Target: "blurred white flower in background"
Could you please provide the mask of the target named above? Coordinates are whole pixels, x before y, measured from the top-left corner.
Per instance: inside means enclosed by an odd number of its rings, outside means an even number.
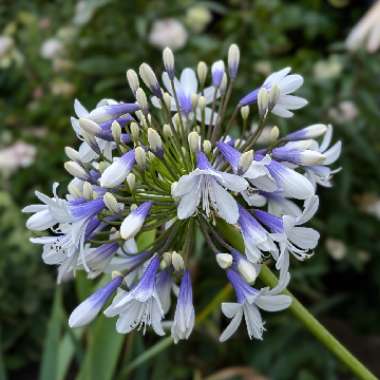
[[[356,105],[353,101],[349,100],[347,100],[339,103],[337,107],[334,107],[329,110],[329,115],[333,120],[336,124],[337,123],[341,124],[353,121],[358,115],[359,111]]]
[[[343,259],[346,256],[347,252],[347,248],[344,242],[338,239],[331,238],[327,238],[325,243],[327,252],[329,253],[332,258],[338,261]]]
[[[0,68],[7,68],[15,61],[16,63],[21,64],[23,60],[23,56],[21,54],[16,48],[13,38],[9,36],[5,35],[0,35]]]
[[[358,204],[360,210],[366,213],[375,217],[380,220],[380,199],[379,195],[372,193],[364,193],[355,197]]]
[[[97,9],[110,2],[110,0],[81,0],[77,2],[75,10],[75,14],[73,19],[73,23],[76,25],[81,26],[86,24],[91,20],[95,13]]]
[[[18,169],[30,166],[35,160],[36,150],[35,146],[26,143],[22,141],[18,141],[12,145],[0,150],[0,172],[7,176],[18,170]]]
[[[65,81],[61,79],[54,80],[51,84],[50,88],[53,95],[67,97],[73,95],[75,91],[75,87],[72,83],[68,82]]]
[[[6,55],[7,55],[14,45],[14,42],[12,38],[8,36],[0,36],[0,58],[2,58]]]
[[[201,5],[197,5],[192,7],[187,10],[186,15],[185,21],[187,26],[193,31],[197,33],[199,33],[203,31],[207,26],[211,20],[212,16],[210,12],[206,7]]]
[[[186,43],[188,38],[188,34],[184,26],[179,20],[173,19],[168,18],[155,21],[152,26],[149,36],[149,41],[152,45],[161,49],[167,47],[169,47],[174,50],[177,50],[183,47]]]
[[[62,42],[57,38],[50,38],[46,40],[45,40],[41,47],[40,52],[41,56],[46,59],[53,59],[60,55],[62,55],[64,51],[64,46]]]
[[[346,45],[347,49],[353,51],[363,47],[370,53],[377,51],[380,46],[380,1],[377,1],[361,19],[358,23],[352,30],[348,36],[346,40]]]
[[[336,78],[340,75],[343,69],[343,66],[338,56],[333,55],[328,58],[329,59],[317,61],[313,69],[315,78],[322,80],[328,80]]]

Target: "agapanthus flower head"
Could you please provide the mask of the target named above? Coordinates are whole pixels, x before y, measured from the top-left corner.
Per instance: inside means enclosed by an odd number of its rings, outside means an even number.
[[[269,145],[258,143],[270,117],[292,117],[292,111],[305,106],[307,101],[291,94],[302,86],[303,78],[286,68],[272,74],[235,105],[230,105],[240,63],[240,52],[237,45],[231,45],[226,62],[220,59],[209,65],[200,61],[195,69],[188,67],[178,72],[173,52],[167,47],[163,53],[163,73],[156,72],[146,63],[127,71],[127,80],[131,90],[130,98],[122,101],[103,99],[92,109],[87,109],[76,99],[74,103],[75,116],[70,119],[74,131],[80,142],[78,147],[64,149],[69,160],[63,165],[72,178],[63,197],[58,196],[57,183],[53,187],[53,198],[36,191],[40,203],[25,207],[23,211],[31,214],[26,223],[27,228],[37,232],[48,230],[47,235],[31,238],[32,243],[43,245],[42,259],[46,264],[58,266],[58,283],[72,278],[77,271],[85,271],[90,279],[112,275],[113,279],[76,307],[69,319],[70,326],[77,327],[91,322],[113,298],[104,312],[107,317],[117,316],[116,329],[121,333],[152,328],[159,335],[164,335],[166,326],[171,326],[170,331],[175,342],[189,337],[194,328],[195,316],[191,271],[203,255],[194,255],[193,242],[197,233],[203,234],[217,265],[224,271],[236,294],[237,302],[222,304],[222,311],[231,322],[221,336],[220,341],[228,339],[237,329],[244,315],[249,337],[262,339],[265,326],[259,310],[280,311],[289,306],[292,299],[282,293],[289,281],[293,258],[303,261],[311,257],[318,243],[319,232],[305,225],[318,210],[317,185],[331,186],[332,175],[338,171],[329,167],[340,157],[341,142],[330,147],[333,128],[320,123],[286,134],[276,127],[271,129]],[[265,260],[279,271],[279,284],[273,289],[256,287],[256,280],[260,275]],[[242,236],[244,247],[240,252],[230,246],[222,232],[227,225]],[[145,231],[155,231],[155,240],[147,246],[137,247],[136,241]],[[259,127],[252,133],[245,127],[256,114]]]

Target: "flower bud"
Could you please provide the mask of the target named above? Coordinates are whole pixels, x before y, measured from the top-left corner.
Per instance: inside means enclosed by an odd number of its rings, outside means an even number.
[[[167,138],[172,138],[173,135],[172,132],[171,128],[169,124],[164,124],[163,129],[163,135]]]
[[[140,130],[139,126],[136,122],[132,122],[130,125],[130,129],[132,138],[135,143],[137,143],[139,136]]]
[[[133,173],[129,173],[127,177],[127,180],[128,186],[131,192],[133,192],[135,188],[136,180],[136,178],[134,174]]]
[[[148,64],[144,63],[140,65],[139,72],[141,78],[146,85],[156,96],[161,97],[162,95],[160,88],[160,86],[156,76],[152,69]]]
[[[237,267],[237,268],[239,272],[248,284],[253,284],[255,281],[259,273],[259,266],[251,263],[247,260],[243,258],[242,259],[238,260]]]
[[[206,105],[206,100],[204,96],[200,96],[198,100],[198,106],[201,111],[203,111],[205,109]]]
[[[254,157],[253,150],[249,150],[241,155],[239,161],[238,168],[240,173],[245,173],[251,165]]]
[[[70,194],[77,198],[79,198],[83,196],[83,192],[82,191],[83,185],[82,181],[77,179],[78,178],[75,178],[69,183],[67,188]]]
[[[77,151],[71,147],[67,146],[66,148],[65,146],[65,153],[68,158],[73,161],[81,161],[80,159],[80,155],[78,151]]]
[[[211,68],[212,79],[212,83],[214,87],[220,87],[221,84],[223,79],[223,76],[225,72],[225,66],[223,61],[221,60],[217,60],[219,61],[214,62]]]
[[[208,140],[204,140],[203,143],[203,149],[204,153],[208,154],[207,155],[211,153],[212,147],[212,145],[210,141]]]
[[[166,92],[163,95],[163,102],[164,102],[167,109],[170,110],[171,108],[172,98],[170,94]]]
[[[278,127],[276,126],[275,126],[271,129],[270,134],[270,141],[272,142],[276,141],[279,137],[280,135],[280,131]]]
[[[141,147],[136,147],[135,150],[135,160],[139,167],[144,169],[146,165],[146,155],[145,150]]]
[[[199,134],[197,132],[193,131],[188,134],[188,140],[189,146],[191,151],[195,153],[199,151],[201,146],[201,138]]]
[[[149,108],[148,101],[145,93],[143,89],[142,88],[138,88],[136,91],[135,97],[138,104],[145,114],[146,113],[147,113]]]
[[[218,253],[216,256],[216,260],[218,264],[222,269],[226,269],[230,267],[232,265],[233,259],[232,255],[231,255],[227,253]]]
[[[90,146],[92,150],[98,154],[102,153],[101,152],[94,135],[82,130],[81,134],[85,142]]]
[[[172,261],[172,253],[170,252],[164,252],[163,255],[163,260],[166,262],[167,266],[171,265]]]
[[[203,86],[206,80],[208,69],[207,64],[204,62],[202,61],[198,63],[197,68],[197,73],[199,81],[201,86]]]
[[[260,117],[262,117],[267,113],[269,104],[269,96],[267,91],[265,88],[261,87],[258,93],[258,99],[257,101],[259,113]]]
[[[88,176],[88,175],[84,168],[74,161],[68,161],[64,163],[64,167],[67,172],[73,176],[82,179],[87,180]]]
[[[276,104],[277,103],[280,96],[280,88],[276,84],[272,86],[269,92],[269,104],[272,109]]]
[[[83,188],[82,193],[83,191],[83,197],[89,200],[91,200],[93,197],[93,189],[92,185],[88,182],[87,181],[83,183]]]
[[[225,74],[224,72],[223,76],[220,86],[220,91],[223,95],[225,92],[227,87],[228,81],[226,72]]]
[[[299,153],[299,161],[301,165],[310,166],[321,164],[325,159],[327,157],[319,152],[311,150],[305,150]]]
[[[173,79],[174,77],[174,55],[172,51],[169,47],[166,47],[163,51],[163,61],[165,69],[170,79]]]
[[[150,147],[151,148],[153,152],[157,153],[161,151],[162,153],[162,141],[160,136],[156,130],[152,128],[148,128],[148,140]]]
[[[247,105],[248,106],[244,106],[240,108],[240,112],[243,119],[243,120],[247,120],[249,116],[250,110],[249,106]]]
[[[111,131],[113,138],[117,143],[120,142],[121,134],[122,133],[120,124],[115,120],[114,122],[113,120],[111,127]]]
[[[106,192],[103,197],[103,199],[104,203],[108,210],[114,213],[119,213],[120,211],[120,206],[117,201],[117,200],[113,194],[109,192]]]
[[[192,108],[195,109],[197,106],[199,98],[198,94],[192,94],[191,97]]]
[[[184,261],[181,255],[174,251],[173,250],[172,257],[172,264],[175,270],[178,271],[182,271],[185,267]]]
[[[137,90],[140,86],[139,80],[137,74],[134,70],[130,69],[126,71],[126,74],[128,83],[134,96]]]
[[[240,59],[240,52],[239,48],[236,44],[232,44],[229,49],[228,54],[228,66],[229,74],[232,80],[236,78],[238,70]]]
[[[90,119],[84,118],[80,118],[79,120],[79,124],[82,130],[83,130],[89,134],[92,135],[96,135],[102,132],[102,130],[99,125]]]

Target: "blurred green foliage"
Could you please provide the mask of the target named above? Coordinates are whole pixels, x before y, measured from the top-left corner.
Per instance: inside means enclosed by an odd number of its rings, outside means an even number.
[[[234,100],[254,87],[271,71],[289,64],[306,78],[301,93],[311,104],[289,121],[272,120],[284,131],[319,122],[332,123],[336,126],[335,138],[343,139],[343,155],[339,162],[343,169],[336,177],[334,188],[321,190],[321,208],[314,222],[322,235],[321,243],[314,257],[306,265],[294,267],[292,290],[322,318],[345,343],[379,373],[379,365],[372,352],[379,351],[380,252],[379,217],[370,214],[373,198],[379,199],[380,107],[380,73],[379,54],[349,53],[344,49],[344,39],[370,3],[365,2],[308,0],[296,1],[265,0],[247,1],[230,0],[225,2],[86,0],[77,3],[73,0],[37,1],[18,0],[0,6],[0,34],[12,40],[12,48],[0,56],[0,150],[21,139],[37,147],[37,155],[34,164],[10,174],[1,174],[0,203],[0,296],[1,345],[5,365],[9,373],[21,376],[26,371],[33,374],[28,379],[36,378],[54,291],[54,271],[41,263],[38,247],[31,246],[19,209],[32,201],[34,188],[49,192],[53,181],[68,181],[63,169],[63,147],[75,142],[69,121],[74,98],[78,98],[91,109],[99,99],[106,97],[127,100],[130,96],[125,79],[125,69],[136,68],[144,60],[161,71],[161,51],[148,42],[153,22],[163,18],[175,18],[184,24],[189,36],[185,46],[176,53],[177,67],[195,66],[199,59],[210,63],[226,53],[230,43],[235,42],[241,47],[242,59]],[[286,313],[268,319],[268,331],[263,342],[249,342],[244,332],[227,344],[220,345],[217,340],[220,327],[220,316],[217,311],[187,342],[162,352],[146,365],[136,368],[134,379],[200,379],[226,367],[250,367],[268,377],[278,380],[347,379],[337,362]],[[51,334],[65,334],[65,344],[60,352],[75,358],[69,374],[76,373],[86,348],[81,343],[91,342],[102,327],[97,323],[83,342],[67,333],[64,308],[68,313],[77,301],[72,285],[65,285],[65,307],[60,304],[60,324]],[[197,270],[200,281],[195,294],[198,311],[205,306],[225,283],[208,258]],[[119,370],[158,340],[151,335],[143,339],[131,334],[117,363]],[[344,244],[343,257],[330,255],[325,248],[327,239],[334,239]],[[50,38],[60,45],[50,58],[43,58],[42,50]]]

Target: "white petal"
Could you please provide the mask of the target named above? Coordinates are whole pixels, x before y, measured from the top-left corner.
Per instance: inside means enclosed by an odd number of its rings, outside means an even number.
[[[229,318],[231,319],[242,307],[241,304],[232,302],[223,302],[221,305],[221,309],[224,315]]]
[[[87,109],[82,105],[78,99],[75,99],[74,104],[74,109],[76,114],[79,118],[88,116],[89,113]]]
[[[273,312],[283,310],[289,307],[292,301],[290,296],[284,295],[260,295],[256,300],[256,305],[260,308],[266,311]]]
[[[250,338],[262,339],[262,334],[264,330],[264,327],[260,312],[259,311],[257,307],[253,304],[244,304],[244,315],[246,323],[248,334]]]
[[[333,129],[331,125],[328,125],[320,146],[319,150],[320,152],[324,152],[328,147],[330,144],[332,139]]]
[[[280,105],[275,105],[272,110],[271,112],[276,115],[280,117],[287,118],[289,118],[293,116],[295,114],[289,111],[284,107]]]
[[[243,314],[243,310],[240,308],[236,313],[226,328],[221,335],[219,339],[220,342],[223,342],[230,338],[236,331],[238,328],[241,322]]]
[[[233,224],[237,223],[239,216],[239,212],[237,203],[233,196],[231,195],[222,187],[215,181],[213,181],[210,190],[210,198],[213,203],[213,207],[219,216],[225,220],[228,224]]]
[[[172,191],[172,196],[176,198],[180,197],[188,193],[193,191],[198,187],[200,179],[200,177],[196,175],[197,170],[187,175],[182,176]]]
[[[223,186],[232,191],[241,192],[247,189],[248,185],[248,182],[243,178],[237,175],[223,172],[219,172],[221,175],[221,180],[218,179],[218,182],[222,184]]]
[[[26,227],[31,230],[36,231],[42,231],[47,229],[51,227],[58,222],[55,219],[52,215],[49,209],[45,209],[34,214],[27,219],[26,223]]]
[[[297,74],[291,74],[280,80],[278,84],[279,88],[280,88],[281,94],[288,94],[293,92],[300,88],[303,84],[304,81],[302,76]]]
[[[329,165],[335,162],[339,157],[341,153],[342,145],[341,141],[339,141],[335,144],[329,149],[322,154],[326,157],[324,161],[323,160],[323,165]]]
[[[301,108],[307,105],[308,101],[305,99],[301,97],[290,95],[281,95],[278,100],[276,104],[285,108],[289,110],[296,110]]]
[[[313,249],[317,246],[320,235],[319,232],[311,228],[301,227],[295,227],[287,234],[289,239],[289,240],[297,246],[303,249]]]
[[[315,195],[305,201],[304,205],[304,209],[302,215],[297,220],[297,225],[299,225],[303,224],[307,222],[314,216],[318,209],[319,205],[319,197]]]
[[[264,82],[263,85],[264,86],[268,84],[269,85],[276,83],[281,80],[288,75],[291,70],[290,66],[280,70],[269,75]]]
[[[182,197],[179,203],[177,210],[177,214],[178,218],[182,220],[185,219],[189,218],[190,216],[194,214],[200,202],[202,193],[201,192],[200,186],[200,182],[198,182],[198,186],[194,191],[183,196]]]

